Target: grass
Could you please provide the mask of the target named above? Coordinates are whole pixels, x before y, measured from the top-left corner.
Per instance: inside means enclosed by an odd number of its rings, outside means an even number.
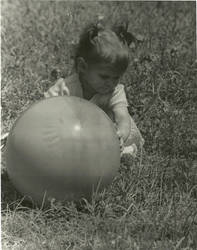
[[[109,190],[94,197],[91,203],[85,202],[77,206],[71,203],[66,205],[56,204],[51,204],[51,208],[45,211],[34,208],[25,207],[16,199],[17,194],[2,211],[2,238],[4,245],[8,249],[65,249],[70,246],[70,249],[178,249],[179,244],[186,249],[195,249],[196,243],[196,228],[195,223],[196,203],[193,198],[191,190],[183,193],[179,191],[166,191],[167,188],[166,183],[162,188],[159,182],[162,174],[159,171],[158,161],[157,157],[148,157],[143,160],[140,167],[137,159],[132,165],[123,162],[119,174]],[[159,163],[165,165],[164,161]]]
[[[101,193],[93,195],[91,203],[84,200],[79,204],[69,203],[63,205],[59,203],[53,202],[48,210],[42,210],[23,201],[23,197],[14,189],[7,176],[4,152],[2,154],[2,175],[1,179],[2,191],[2,249],[78,249],[82,250],[127,249],[154,249],[158,250],[177,249],[197,249],[197,216],[196,212],[197,202],[197,175],[195,129],[195,85],[196,77],[195,12],[195,2],[99,2],[31,1],[2,1],[2,68],[1,72],[2,122],[2,133],[9,131],[17,117],[32,103],[42,98],[43,92],[53,84],[54,80],[51,73],[55,68],[61,76],[67,76],[73,72],[73,47],[77,41],[79,32],[84,25],[98,15],[103,15],[111,22],[120,22],[123,16],[128,18],[130,31],[137,37],[141,37],[141,42],[131,44],[130,49],[131,63],[122,81],[125,85],[128,99],[130,104],[129,111],[133,116],[142,132],[146,142],[143,154],[138,156],[135,160],[127,156],[122,159],[118,175],[108,189]]]

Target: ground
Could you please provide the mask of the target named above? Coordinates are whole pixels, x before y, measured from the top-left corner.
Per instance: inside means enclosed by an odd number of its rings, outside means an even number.
[[[42,98],[43,92],[53,84],[56,77],[70,75],[73,70],[73,61],[74,49],[80,31],[85,24],[102,15],[111,23],[121,23],[123,19],[129,21],[129,30],[135,38],[129,47],[131,61],[126,74],[121,81],[125,85],[129,106],[129,112],[134,118],[145,139],[145,145],[143,150],[136,159],[128,156],[123,157],[118,173],[111,186],[102,193],[94,194],[90,203],[84,200],[79,204],[71,203],[63,204],[52,202],[50,208],[46,210],[40,209],[24,201],[24,197],[18,193],[12,185],[7,175],[4,149],[2,153],[2,175],[1,179],[2,195],[2,209],[1,213],[2,233],[2,249],[55,249],[81,249],[85,250],[124,249],[152,249],[160,250],[175,249],[197,249],[197,191],[196,187],[197,179],[196,144],[194,129],[195,125],[195,86],[197,69],[196,54],[195,2],[95,2],[33,1],[2,1],[2,63],[1,72],[2,134],[9,132],[14,122],[29,105]]]

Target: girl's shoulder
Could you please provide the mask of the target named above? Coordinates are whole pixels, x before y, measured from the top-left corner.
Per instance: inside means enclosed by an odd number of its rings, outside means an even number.
[[[118,103],[124,103],[127,107],[127,102],[126,95],[124,89],[124,85],[120,84],[118,84],[112,93],[106,94],[97,94],[90,100],[95,103],[99,106],[108,106],[112,108],[112,107]]]
[[[109,102],[109,106],[112,107],[116,106],[117,104],[121,105],[128,106],[128,104],[125,91],[124,89],[124,85],[122,84],[118,84],[112,94]]]
[[[114,88],[113,95],[114,95],[121,92],[125,92],[124,87],[124,85],[119,83],[119,85],[118,83],[115,89]]]

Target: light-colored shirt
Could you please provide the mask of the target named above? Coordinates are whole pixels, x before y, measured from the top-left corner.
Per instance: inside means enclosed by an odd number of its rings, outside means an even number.
[[[114,120],[113,116],[113,112],[116,108],[127,107],[128,105],[125,92],[124,89],[124,85],[120,84],[117,84],[117,85],[112,93],[108,94],[100,94],[98,93],[93,96],[89,101],[95,104],[105,111],[109,116],[112,120]],[[76,73],[64,79],[65,85],[65,89],[64,94],[67,95],[81,97],[79,98],[84,98],[83,93],[82,85],[77,74]],[[44,93],[45,97],[56,96],[58,96],[60,87],[58,81],[57,82],[57,83],[51,87],[48,91]]]
[[[114,123],[115,121],[114,112],[116,108],[121,109],[121,107],[124,108],[128,106],[128,101],[127,103],[126,95],[124,90],[124,86],[121,84],[117,84],[117,85],[113,92],[109,94],[95,94],[89,101],[95,104],[105,111]],[[74,96],[79,97],[84,99],[82,86],[77,74],[74,74],[65,79],[60,79],[51,87],[50,87],[48,91],[44,93],[45,98],[49,97],[63,95]],[[133,119],[130,116],[131,124],[130,134],[125,144],[125,146],[129,146],[135,143],[136,145],[143,144],[144,142],[140,132],[137,127]],[[63,90],[61,94],[60,91],[63,86]]]

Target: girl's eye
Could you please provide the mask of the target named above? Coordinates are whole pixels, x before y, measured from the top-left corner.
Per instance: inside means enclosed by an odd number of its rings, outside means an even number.
[[[119,80],[119,77],[115,77],[114,80]]]
[[[109,76],[105,75],[101,75],[99,76],[103,79],[109,79]]]

